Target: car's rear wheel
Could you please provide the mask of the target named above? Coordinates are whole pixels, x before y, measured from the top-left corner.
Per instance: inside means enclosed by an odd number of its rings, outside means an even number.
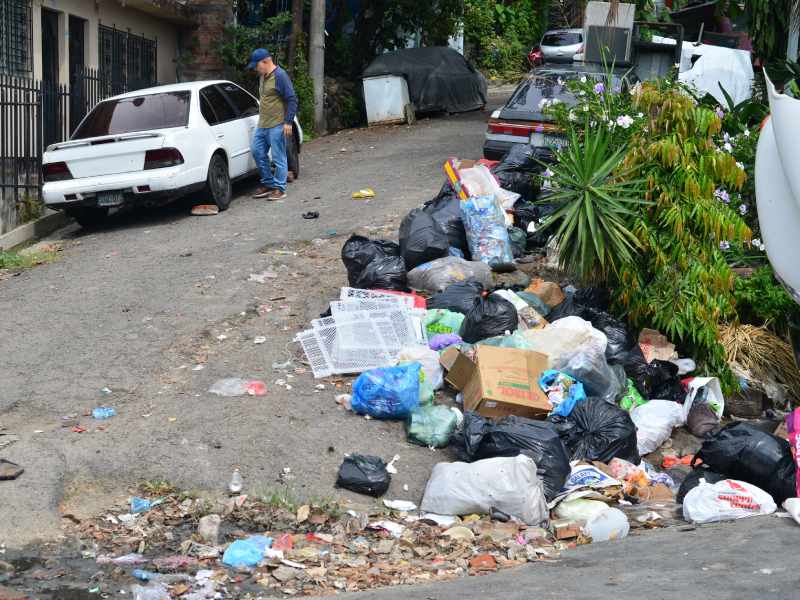
[[[222,211],[226,210],[230,205],[232,194],[231,184],[227,162],[223,155],[216,154],[212,156],[209,166],[205,190],[206,194],[210,197],[214,204]]]
[[[297,135],[293,134],[290,140],[287,140],[287,164],[288,170],[293,174],[293,178],[295,179],[299,178],[300,161],[299,160],[299,141]]]
[[[108,207],[74,207],[65,209],[65,213],[76,221],[84,228],[93,228],[102,224],[108,215]]]

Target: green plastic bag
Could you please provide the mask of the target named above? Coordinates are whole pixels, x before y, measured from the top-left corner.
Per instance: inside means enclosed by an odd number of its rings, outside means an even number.
[[[530,306],[536,310],[540,314],[545,318],[550,313],[551,309],[544,301],[533,293],[521,291],[515,293]]]
[[[450,333],[458,334],[465,316],[464,314],[454,312],[444,309],[432,309],[426,311],[426,315],[423,319],[423,325],[427,332],[429,338],[437,334]]]
[[[451,437],[457,427],[458,417],[455,411],[445,406],[439,405],[427,405],[419,407],[410,413],[406,421],[407,438],[409,442],[428,447],[440,448],[448,445]]]
[[[631,410],[648,402],[648,400],[644,399],[635,386],[634,382],[629,378],[627,381],[627,391],[620,401],[619,405],[623,409],[630,412]]]
[[[509,335],[502,335],[489,338],[477,342],[477,345],[484,345],[507,348],[513,348],[527,350],[533,349],[532,345],[520,331],[517,331]]]

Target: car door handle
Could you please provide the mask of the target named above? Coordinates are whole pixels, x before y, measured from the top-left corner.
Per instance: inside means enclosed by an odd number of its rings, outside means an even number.
[[[218,139],[222,139],[226,136],[224,134],[220,133],[221,134],[217,134],[216,137]]]

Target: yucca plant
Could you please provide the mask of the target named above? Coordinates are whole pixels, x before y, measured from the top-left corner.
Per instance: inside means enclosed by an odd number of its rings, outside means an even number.
[[[620,167],[627,151],[624,146],[615,150],[610,145],[611,136],[605,124],[591,128],[588,118],[582,137],[571,124],[568,128],[570,143],[562,150],[556,152],[557,163],[549,166],[551,184],[555,192],[542,201],[562,205],[542,226],[547,227],[559,226],[554,235],[559,247],[559,257],[561,268],[576,275],[585,283],[604,283],[612,276],[617,277],[621,266],[633,262],[642,244],[627,226],[639,205],[648,203],[644,198],[644,180],[634,178],[632,170]]]

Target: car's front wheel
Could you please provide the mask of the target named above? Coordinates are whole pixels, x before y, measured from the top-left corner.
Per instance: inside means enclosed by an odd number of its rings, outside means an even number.
[[[74,207],[65,209],[65,213],[76,221],[84,228],[93,228],[102,224],[108,215],[108,207]]]
[[[212,157],[209,165],[205,190],[206,194],[210,197],[213,203],[222,211],[226,210],[230,205],[232,194],[231,183],[226,159],[220,154],[215,154]]]

